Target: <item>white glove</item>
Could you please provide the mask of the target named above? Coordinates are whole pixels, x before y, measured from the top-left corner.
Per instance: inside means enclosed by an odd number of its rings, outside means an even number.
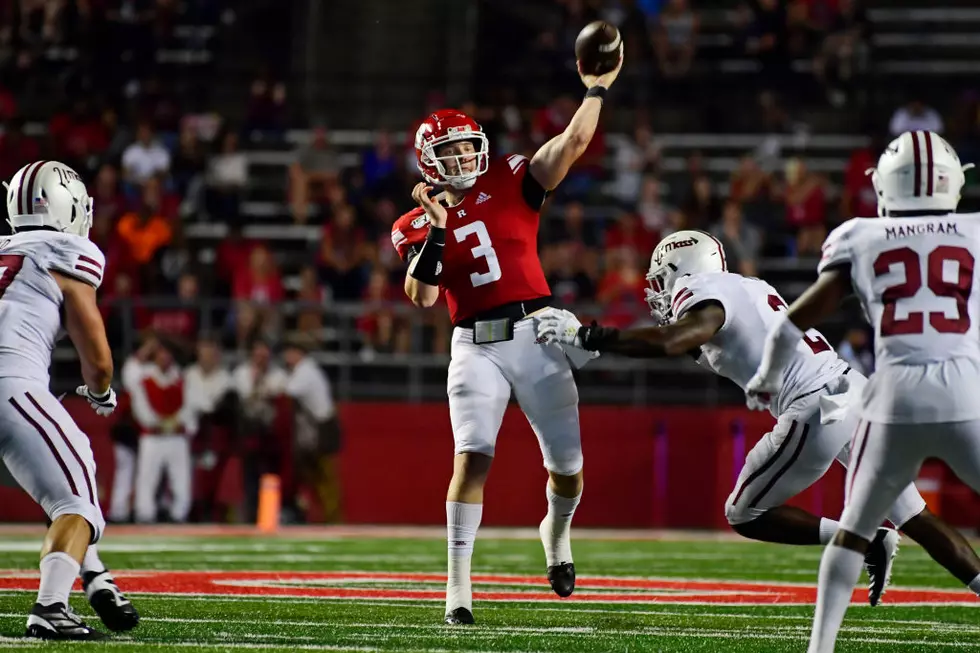
[[[556,344],[582,348],[582,343],[578,333],[582,325],[573,313],[561,309],[549,308],[535,316],[537,341],[540,344]]]
[[[664,306],[663,298],[661,294],[648,287],[644,288],[645,300],[650,307],[652,316],[654,321],[657,326],[661,326],[667,323],[667,313],[668,307]]]
[[[107,393],[103,395],[95,395],[91,393],[87,385],[82,385],[77,387],[76,394],[86,399],[90,404],[95,412],[101,416],[108,416],[114,411],[117,405],[117,399],[114,390],[110,387]]]

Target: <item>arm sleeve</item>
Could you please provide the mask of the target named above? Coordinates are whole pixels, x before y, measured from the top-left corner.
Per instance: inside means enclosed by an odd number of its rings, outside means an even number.
[[[547,196],[547,192],[537,179],[529,172],[529,162],[526,156],[515,154],[507,157],[507,162],[510,169],[513,174],[521,179],[521,195],[528,207],[535,211],[540,210]]]
[[[832,268],[843,267],[850,268],[852,260],[851,255],[851,246],[852,234],[858,221],[853,218],[839,226],[828,235],[822,247],[821,259],[818,265],[818,274]]]
[[[719,329],[719,332],[727,328],[730,323],[732,312],[729,308],[731,302],[726,300],[724,293],[717,283],[710,283],[703,276],[693,275],[678,280],[675,284],[675,289],[672,295],[671,304],[671,311],[674,321],[678,320],[691,309],[707,302],[715,302],[721,306],[725,314],[725,321]]]
[[[391,235],[392,243],[401,260],[408,263],[420,252],[428,232],[428,221],[419,220],[424,214],[417,215],[413,212],[404,216],[393,224]]]
[[[66,235],[54,244],[49,262],[49,268],[87,283],[98,289],[104,276],[105,264],[105,259],[103,254],[96,245],[87,239],[76,236]]]

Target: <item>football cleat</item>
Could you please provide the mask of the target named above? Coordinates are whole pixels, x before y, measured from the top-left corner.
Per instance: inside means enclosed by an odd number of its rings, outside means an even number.
[[[105,639],[106,635],[89,627],[83,620],[61,602],[45,606],[35,602],[27,621],[26,637],[50,640],[100,640]]]
[[[574,563],[564,563],[548,567],[547,577],[554,592],[560,597],[565,598],[569,596],[574,592],[576,576]]]
[[[91,606],[98,615],[105,626],[111,630],[117,632],[132,630],[139,622],[139,615],[133,605],[122,593],[107,570],[100,572],[85,572],[82,577],[84,590]]]
[[[865,565],[869,578],[869,589],[868,596],[869,604],[873,607],[877,606],[886,588],[891,580],[894,559],[897,553],[900,537],[897,531],[889,528],[879,528],[865,556]]]
[[[475,620],[471,611],[464,607],[459,607],[452,610],[445,615],[445,623],[451,625],[471,625],[475,623]]]

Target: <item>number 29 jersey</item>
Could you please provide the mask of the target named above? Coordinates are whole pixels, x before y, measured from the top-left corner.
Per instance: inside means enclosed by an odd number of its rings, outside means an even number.
[[[525,175],[529,175],[527,158],[517,154],[494,160],[458,205],[447,208],[446,238],[439,283],[445,294],[451,320],[454,324],[501,305],[549,296],[550,291],[537,254],[537,238],[540,219],[539,208],[531,207],[525,197]],[[429,220],[420,207],[398,218],[392,228],[392,242],[401,259],[408,262],[422,247],[428,232]]]
[[[875,332],[876,371],[864,391],[864,418],[883,423],[930,423],[980,419],[980,402],[977,398],[980,376],[980,298],[975,262],[980,252],[980,214],[950,214],[946,215],[893,218],[854,218],[835,229],[825,241],[818,272],[841,266],[848,268],[854,289]]]
[[[32,231],[0,238],[0,378],[18,378],[48,384],[52,350],[61,327],[61,307],[64,297],[50,270],[78,279],[98,288],[102,280],[105,263],[104,255],[94,243],[80,236],[50,231]]]

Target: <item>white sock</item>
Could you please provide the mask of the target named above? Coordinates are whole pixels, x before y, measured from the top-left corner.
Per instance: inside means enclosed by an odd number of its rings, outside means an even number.
[[[73,584],[79,572],[80,564],[65,552],[53,552],[46,555],[40,562],[41,580],[37,600],[41,605],[48,606],[55,603],[62,603],[67,606],[70,592]]]
[[[573,562],[570,540],[570,524],[577,506],[581,498],[581,492],[577,497],[571,498],[561,497],[553,492],[549,482],[546,486],[546,494],[548,502],[548,512],[538,528],[545,552],[548,567]]]
[[[821,518],[819,526],[819,536],[820,544],[826,545],[830,543],[834,537],[839,527],[839,522],[825,518]]]
[[[976,576],[968,585],[969,589],[971,590],[979,596],[980,596],[980,575]]]
[[[864,564],[864,555],[850,549],[831,544],[826,547],[819,568],[819,580],[816,610],[808,653],[833,653],[837,635]]]
[[[82,574],[89,573],[89,572],[98,573],[105,571],[106,567],[99,558],[96,545],[90,545],[87,550],[82,562],[80,569]]]
[[[446,613],[456,608],[464,607],[472,612],[471,560],[476,536],[482,517],[483,504],[470,504],[446,501],[448,553],[448,571],[446,605]]]

